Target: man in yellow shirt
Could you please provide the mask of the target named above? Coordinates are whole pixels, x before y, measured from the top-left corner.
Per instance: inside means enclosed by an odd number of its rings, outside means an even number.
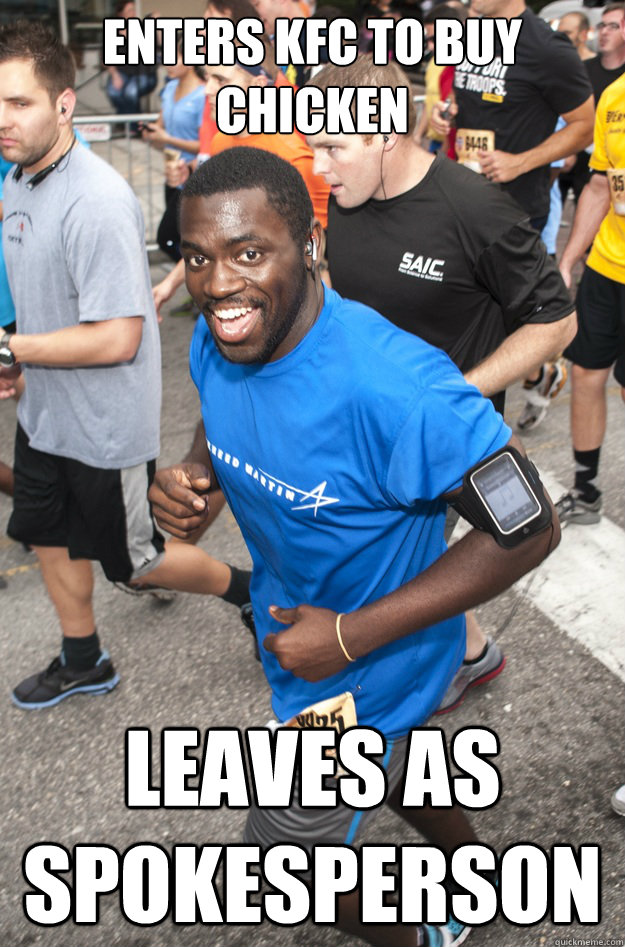
[[[576,470],[573,489],[556,503],[562,525],[571,522],[583,524],[598,522],[601,514],[601,493],[596,484],[600,452],[606,425],[606,385],[612,366],[625,402],[625,74],[606,88],[599,101],[594,132],[594,150],[590,160],[591,178],[581,194],[570,238],[560,264],[564,280],[570,288],[572,270],[594,238],[578,291],[577,304],[579,327],[577,335],[564,354],[573,361],[572,378],[571,429]],[[625,14],[619,27],[625,37]]]

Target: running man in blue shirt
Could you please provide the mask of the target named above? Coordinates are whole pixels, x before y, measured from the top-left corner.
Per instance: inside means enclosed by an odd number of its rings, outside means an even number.
[[[189,292],[202,312],[191,343],[190,368],[200,397],[209,454],[158,473],[150,495],[159,524],[180,537],[197,528],[206,514],[208,490],[221,486],[254,560],[251,594],[263,666],[271,687],[275,715],[281,723],[322,701],[353,697],[353,724],[375,727],[386,737],[389,803],[433,844],[450,853],[459,845],[476,839],[461,809],[401,809],[399,791],[408,734],[431,716],[465,655],[465,610],[499,593],[545,557],[559,540],[557,520],[513,549],[503,549],[488,532],[474,529],[448,551],[442,537],[448,496],[461,495],[464,473],[515,439],[501,417],[441,351],[400,330],[373,311],[324,288],[315,265],[321,236],[303,180],[292,167],[268,152],[238,147],[203,164],[184,187],[181,203],[181,243]],[[305,845],[351,843],[366,819],[343,804],[331,810],[302,809],[295,801],[287,810],[250,809],[245,842],[267,847],[278,842]],[[362,925],[358,891],[341,897],[338,925],[374,944],[396,947],[462,943],[469,930],[451,918],[447,925]]]

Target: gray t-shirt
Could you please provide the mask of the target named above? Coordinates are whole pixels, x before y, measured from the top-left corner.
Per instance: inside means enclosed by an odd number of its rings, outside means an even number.
[[[78,143],[56,169],[30,191],[27,186],[30,176],[24,174],[18,182],[11,171],[5,180],[3,246],[11,290],[16,307],[18,333],[44,333],[86,322],[136,316],[144,317],[141,345],[131,362],[91,367],[59,368],[25,365],[25,392],[18,405],[18,418],[33,448],[55,455],[76,459],[91,466],[112,469],[127,467],[158,457],[161,394],[160,343],[157,320],[151,292],[142,213],[135,195],[121,176],[104,161]]]

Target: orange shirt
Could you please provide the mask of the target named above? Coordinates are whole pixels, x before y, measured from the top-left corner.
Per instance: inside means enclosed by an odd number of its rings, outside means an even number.
[[[327,208],[330,189],[322,176],[313,174],[313,152],[297,133],[287,134],[274,134],[226,135],[217,131],[210,144],[210,154],[215,155],[230,148],[240,146],[255,147],[275,154],[288,162],[297,169],[303,178],[313,204],[314,214],[324,228],[327,228]]]
[[[215,121],[211,115],[211,104],[207,95],[206,99],[201,124],[199,131],[199,153],[202,155],[207,155],[211,153],[211,143],[214,136],[217,131],[217,126]]]

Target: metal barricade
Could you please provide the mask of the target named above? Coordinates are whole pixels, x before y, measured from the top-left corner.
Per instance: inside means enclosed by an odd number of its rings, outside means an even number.
[[[87,115],[74,117],[74,126],[91,146],[92,150],[115,168],[128,182],[138,197],[144,216],[148,251],[157,249],[156,239],[157,229],[165,207],[164,192],[164,160],[161,153],[141,138],[136,131],[138,124],[156,121],[159,113],[142,113],[126,115]]]

